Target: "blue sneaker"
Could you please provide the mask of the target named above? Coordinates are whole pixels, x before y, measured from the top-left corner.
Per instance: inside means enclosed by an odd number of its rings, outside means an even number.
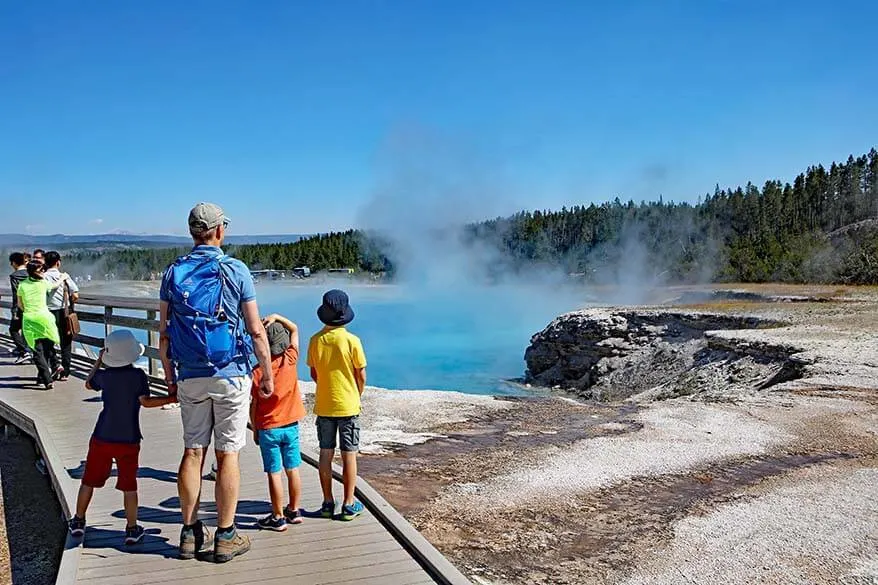
[[[341,510],[340,519],[344,521],[350,521],[361,515],[365,509],[362,503],[356,500],[351,505],[343,505]]]
[[[82,537],[84,535],[86,526],[84,518],[80,518],[74,515],[75,516],[68,521],[68,529],[71,535],[76,538]]]
[[[289,524],[301,524],[303,521],[303,515],[301,510],[297,509],[294,510],[287,505],[284,509],[284,516]]]
[[[333,501],[325,501],[322,505],[320,511],[320,515],[324,518],[333,518],[335,511],[336,503],[333,499]]]
[[[282,532],[287,530],[287,522],[285,516],[276,517],[272,514],[270,514],[264,518],[258,520],[257,524],[260,529],[270,530],[278,532]]]
[[[125,545],[131,546],[140,543],[144,537],[145,533],[144,528],[138,525],[134,525],[136,526],[126,528]]]

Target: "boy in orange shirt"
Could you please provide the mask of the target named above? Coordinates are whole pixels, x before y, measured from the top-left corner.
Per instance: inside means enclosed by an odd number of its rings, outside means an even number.
[[[297,365],[299,354],[299,338],[297,325],[276,313],[264,320],[271,352],[275,391],[269,398],[263,398],[259,391],[262,375],[261,367],[254,368],[250,417],[255,442],[260,446],[265,471],[268,475],[269,492],[273,512],[256,523],[261,528],[280,532],[286,530],[288,523],[297,524],[303,522],[300,507],[301,481],[298,469],[302,462],[299,441],[299,421],[306,416],[298,386]],[[283,485],[282,470],[286,473],[289,495],[289,504],[283,508]]]

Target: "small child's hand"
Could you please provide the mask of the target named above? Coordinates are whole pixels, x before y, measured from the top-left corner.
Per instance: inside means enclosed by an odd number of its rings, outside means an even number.
[[[266,328],[270,325],[278,320],[278,315],[276,314],[271,314],[263,319],[263,324]]]

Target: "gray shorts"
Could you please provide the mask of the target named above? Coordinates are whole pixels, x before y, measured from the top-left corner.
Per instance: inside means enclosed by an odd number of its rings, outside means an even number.
[[[316,422],[319,445],[320,449],[336,449],[336,437],[338,437],[340,445],[340,450],[344,452],[354,452],[358,451],[360,430],[359,415],[345,417],[325,417],[317,416]]]
[[[207,448],[211,442],[211,434],[214,439],[215,450],[226,452],[240,451],[246,444],[247,425],[249,418],[249,401],[251,381],[249,376],[225,378],[216,377],[202,378],[194,378],[178,381],[178,398],[180,405],[184,436],[184,446],[188,449]]]

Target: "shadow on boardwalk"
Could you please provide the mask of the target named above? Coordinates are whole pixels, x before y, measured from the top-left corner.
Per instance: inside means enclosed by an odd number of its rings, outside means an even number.
[[[138,468],[138,472],[137,477],[142,479],[146,478],[176,484],[177,480],[177,474],[178,473],[146,466]],[[79,465],[75,468],[68,469],[68,473],[72,479],[81,480],[84,474],[85,468],[85,461],[81,460]],[[111,472],[111,477],[117,477],[117,471],[115,466]]]
[[[178,558],[178,548],[172,545],[170,537],[160,536],[163,531],[157,528],[146,529],[143,540],[139,543],[134,545],[124,545],[125,531],[102,528],[98,526],[90,526],[87,530],[83,546],[84,550],[95,549],[113,549],[124,553],[136,555],[155,555],[165,558]]]

